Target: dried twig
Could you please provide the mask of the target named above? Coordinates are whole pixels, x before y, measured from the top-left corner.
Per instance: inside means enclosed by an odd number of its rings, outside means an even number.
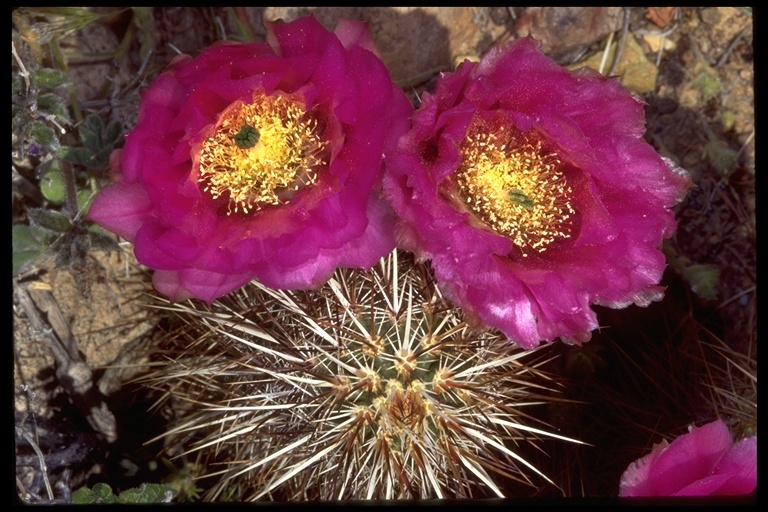
[[[16,50],[15,43],[12,39],[12,53],[20,69],[19,73],[24,79],[27,90],[27,92],[30,88],[30,78],[29,80],[30,74],[26,69]]]
[[[608,76],[613,76],[621,60],[626,43],[632,12],[630,7],[624,7],[624,22],[622,30],[621,37],[616,50],[612,65],[608,73]]]
[[[730,55],[746,34],[751,27],[751,25],[747,25],[737,34],[717,61],[714,67],[719,67],[724,65]]]
[[[49,499],[51,502],[54,498],[53,492],[48,478],[45,458],[40,449],[32,438],[21,427],[15,427],[16,435],[21,437],[28,442],[35,452],[39,461],[40,469]]]

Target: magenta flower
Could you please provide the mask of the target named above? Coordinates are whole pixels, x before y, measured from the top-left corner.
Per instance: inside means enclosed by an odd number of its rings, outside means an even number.
[[[727,426],[720,419],[698,428],[694,428],[669,443],[665,440],[655,445],[650,453],[630,464],[620,479],[620,497],[643,497],[740,495],[751,494],[757,487],[757,436],[746,438],[734,444]]]
[[[137,261],[155,270],[153,280],[156,289],[174,300],[196,297],[210,302],[255,278],[273,288],[306,288],[323,284],[337,267],[369,268],[394,247],[393,227],[394,217],[380,191],[384,157],[408,128],[408,118],[414,108],[381,63],[367,25],[342,19],[332,34],[312,16],[289,23],[267,23],[267,43],[214,45],[195,58],[178,56],[143,95],[136,128],[128,135],[124,149],[112,155],[110,170],[115,182],[101,191],[90,210],[89,219],[133,243]]]
[[[400,220],[395,230],[399,246],[430,260],[442,290],[475,321],[498,328],[524,349],[560,337],[577,344],[588,340],[598,324],[591,304],[621,308],[633,303],[644,306],[664,296],[659,283],[666,264],[660,247],[663,240],[677,227],[671,207],[681,199],[690,182],[685,172],[657,154],[643,138],[645,120],[642,101],[630,95],[618,82],[585,69],[571,74],[544,55],[531,37],[493,48],[479,64],[466,61],[453,73],[440,76],[434,95],[425,94],[408,133],[400,140],[398,153],[386,162],[385,191]]]

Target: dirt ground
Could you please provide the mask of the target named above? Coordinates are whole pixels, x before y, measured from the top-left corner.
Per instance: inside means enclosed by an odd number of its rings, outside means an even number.
[[[465,59],[479,59],[490,46],[531,33],[549,55],[568,68],[590,65],[616,77],[647,103],[647,140],[661,153],[688,170],[695,185],[676,209],[680,227],[666,248],[671,266],[665,280],[674,304],[619,317],[619,312],[604,312],[602,323],[635,328],[654,314],[666,315],[672,306],[678,312],[670,331],[695,327],[698,338],[707,333],[734,353],[743,355],[756,373],[755,134],[752,12],[747,8],[569,8],[565,7],[463,8],[147,8],[127,10],[112,7],[99,9],[108,16],[68,36],[62,44],[80,108],[109,120],[120,119],[128,130],[135,122],[141,92],[178,52],[191,54],[220,38],[264,38],[263,20],[289,19],[312,12],[331,29],[340,16],[369,22],[382,56],[396,80],[414,101],[434,84],[435,77]],[[14,279],[14,391],[16,418],[16,483],[19,499],[26,503],[66,502],[75,488],[105,480],[119,489],[161,476],[164,468],[150,470],[160,447],[143,443],[162,430],[162,418],[148,416],[147,409],[155,398],[130,385],[130,379],[141,371],[156,336],[159,313],[145,307],[151,288],[146,270],[137,266],[128,245],[116,253],[93,253],[89,290],[77,285],[77,269],[58,269],[45,257]],[[594,482],[578,491],[562,471],[559,490],[541,490],[535,495],[615,496],[618,472],[628,459],[609,465],[600,457],[582,457],[581,475],[595,474]],[[731,416],[746,434],[757,425],[749,410]],[[14,200],[14,222],[26,222],[25,208],[43,206]],[[609,360],[607,344],[598,337],[591,352]],[[559,411],[551,421],[572,420],[569,411]],[[128,45],[117,59],[114,51],[126,40]],[[663,433],[659,424],[644,427]],[[552,456],[580,457],[554,451]]]

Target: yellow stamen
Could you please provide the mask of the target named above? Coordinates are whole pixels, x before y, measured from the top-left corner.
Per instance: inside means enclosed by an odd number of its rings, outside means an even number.
[[[462,164],[456,174],[456,182],[461,199],[477,218],[498,234],[510,238],[521,250],[524,257],[531,251],[544,252],[553,241],[571,238],[571,219],[575,212],[571,204],[572,190],[568,184],[562,171],[562,163],[555,153],[545,151],[542,141],[532,133],[525,134],[503,125],[493,132],[474,125],[461,148]]]
[[[212,136],[205,140],[201,149],[199,180],[205,190],[215,199],[228,194],[231,203],[227,213],[242,211],[261,210],[264,206],[288,204],[299,190],[316,182],[318,169],[326,164],[323,155],[327,142],[320,137],[317,121],[306,112],[305,105],[299,100],[283,95],[267,96],[258,93],[251,104],[238,102],[229,107],[220,117]]]

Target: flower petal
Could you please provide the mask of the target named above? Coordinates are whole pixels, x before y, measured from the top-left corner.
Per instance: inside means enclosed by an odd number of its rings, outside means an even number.
[[[94,200],[88,212],[87,219],[95,222],[104,228],[109,230],[129,241],[133,241],[138,231],[151,213],[151,202],[145,191],[140,185],[123,182],[118,182],[101,190]]]
[[[194,297],[209,301],[255,278],[277,288],[313,287],[323,283],[338,266],[369,267],[394,248],[393,213],[380,195],[383,159],[395,149],[398,139],[407,129],[412,106],[380,60],[366,24],[342,20],[335,33],[328,31],[311,15],[288,23],[267,23],[267,43],[223,43],[206,48],[194,59],[185,55],[174,60],[143,94],[137,125],[127,137],[124,149],[114,154],[111,169],[115,183],[101,191],[89,218],[133,241],[137,261],[155,270],[155,287],[175,300]],[[255,153],[239,153],[231,133],[215,138],[240,112],[249,123],[267,123],[253,102],[271,109],[279,97],[297,109],[281,126],[298,126],[295,138],[258,133]],[[273,185],[277,202],[237,203],[252,194],[254,183],[285,171],[290,187]],[[300,144],[295,157],[286,144]]]
[[[654,446],[652,452],[630,464],[622,476],[620,482],[620,496],[696,496],[719,495],[741,495],[753,492],[756,487],[756,442],[756,437],[747,438],[733,445],[728,427],[720,419],[698,428],[694,427],[686,434],[680,436],[670,443],[664,441]]]
[[[425,93],[410,130],[399,142],[397,154],[386,160],[385,192],[399,218],[395,231],[400,248],[415,252],[420,259],[430,259],[440,286],[477,323],[500,329],[510,340],[528,349],[559,337],[576,343],[586,341],[598,324],[591,304],[620,308],[632,304],[644,306],[664,296],[659,284],[666,264],[660,245],[677,227],[671,209],[691,183],[685,173],[660,156],[642,138],[645,122],[642,102],[627,92],[618,82],[588,71],[570,72],[542,54],[533,38],[523,38],[491,49],[479,63],[465,61],[452,73],[441,74],[433,94]],[[512,187],[509,205],[525,197],[532,213],[504,217],[501,199],[491,201],[478,183],[462,185],[467,172],[487,175],[490,184],[501,187],[498,173],[542,196],[535,201]],[[506,232],[498,230],[488,219],[508,218]],[[514,164],[528,162],[513,172]]]

